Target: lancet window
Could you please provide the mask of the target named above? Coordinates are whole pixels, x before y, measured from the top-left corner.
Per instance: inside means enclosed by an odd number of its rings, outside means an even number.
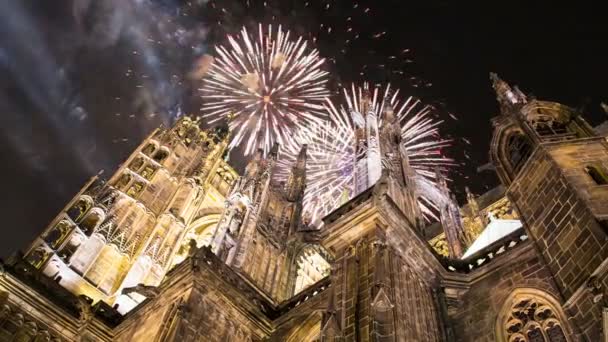
[[[519,133],[520,134],[514,134],[509,137],[507,141],[507,152],[509,160],[514,176],[521,168],[525,163],[530,156],[532,152],[532,147],[527,138],[523,134]]]
[[[328,275],[330,271],[330,265],[317,246],[307,246],[299,253],[295,260],[296,264],[296,269],[294,293],[295,295],[309,286],[314,284]]]

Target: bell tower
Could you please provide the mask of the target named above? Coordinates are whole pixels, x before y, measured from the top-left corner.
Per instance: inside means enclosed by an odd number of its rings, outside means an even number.
[[[586,298],[586,284],[591,277],[600,272],[608,257],[606,221],[608,217],[608,145],[602,137],[596,136],[592,129],[575,109],[558,103],[526,98],[516,87],[512,88],[495,74],[490,75],[497,97],[501,114],[493,119],[494,131],[491,146],[490,156],[500,179],[507,189],[506,194],[515,207],[529,236],[533,239],[542,258],[547,265],[562,295],[567,308],[575,313],[573,319],[585,333],[598,329],[601,317],[583,318],[583,312],[597,313]]]

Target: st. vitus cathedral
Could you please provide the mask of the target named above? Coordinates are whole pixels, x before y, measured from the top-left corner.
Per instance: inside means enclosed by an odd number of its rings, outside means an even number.
[[[309,222],[302,206],[306,180],[306,146],[301,151],[286,183],[273,182],[273,171],[281,150],[278,144],[266,155],[259,151],[239,176],[224,159],[230,132],[224,127],[201,129],[198,120],[184,117],[171,128],[153,131],[106,183],[94,176],[28,248],[3,263],[0,278],[0,341],[494,341],[607,341],[608,317],[608,143],[605,135],[592,128],[573,107],[531,98],[491,74],[501,113],[494,117],[490,159],[502,185],[479,197],[467,191],[467,205],[458,207],[441,173],[437,175],[443,202],[438,205],[441,221],[425,226],[417,202],[419,196],[391,107],[385,108],[376,141],[357,139],[355,169],[356,196],[326,216],[321,226]]]

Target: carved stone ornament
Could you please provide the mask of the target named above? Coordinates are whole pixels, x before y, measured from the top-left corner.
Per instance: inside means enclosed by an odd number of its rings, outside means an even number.
[[[145,297],[150,298],[154,298],[159,295],[159,291],[158,287],[145,285],[141,283],[133,287],[123,288],[122,290],[122,294],[127,294],[135,292]]]
[[[602,288],[602,284],[600,280],[599,280],[597,276],[591,276],[587,282],[587,290],[591,293],[593,297],[592,299],[593,303],[601,303],[603,307],[608,307],[608,299],[604,295],[604,291]]]

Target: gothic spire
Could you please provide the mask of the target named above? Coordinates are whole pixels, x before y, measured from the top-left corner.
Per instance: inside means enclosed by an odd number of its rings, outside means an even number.
[[[437,166],[435,169],[436,180],[438,185],[441,191],[445,194],[449,193],[449,189],[447,185],[447,181],[445,177],[441,171]]]
[[[291,173],[288,179],[286,186],[286,191],[287,199],[292,202],[302,198],[304,193],[305,186],[306,180],[306,162],[307,146],[308,145],[304,144],[301,149],[295,162],[292,168]]]
[[[305,170],[307,158],[307,144],[303,144],[302,147],[299,152],[294,168],[300,169],[301,170]]]
[[[383,110],[382,117],[383,115],[383,125],[395,123],[396,119],[394,112],[394,109],[390,101],[391,97],[392,97],[390,92],[387,92],[386,96],[384,97]]]
[[[371,109],[372,101],[371,93],[367,84],[365,84],[364,87],[363,91],[361,104],[362,106],[361,111],[361,115],[365,116],[370,109]]]
[[[510,85],[503,80],[495,73],[491,72],[490,75],[490,79],[492,82],[492,86],[496,93],[496,97],[501,109],[501,114],[508,114],[515,105],[525,103],[526,101],[525,95],[516,87],[513,90]]]
[[[477,215],[479,211],[479,206],[477,200],[475,196],[470,190],[468,186],[465,188],[467,199],[468,204],[472,215]]]

